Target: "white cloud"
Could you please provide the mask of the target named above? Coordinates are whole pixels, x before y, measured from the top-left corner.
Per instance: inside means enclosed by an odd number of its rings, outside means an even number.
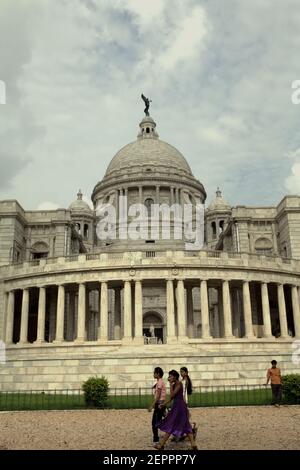
[[[152,25],[154,20],[160,15],[161,15],[166,4],[166,0],[150,0],[152,1],[144,0],[119,0],[114,2],[118,9],[124,9],[132,14],[136,15],[135,21],[136,19],[140,25]]]
[[[287,177],[285,181],[285,186],[289,193],[300,195],[300,163],[294,163],[291,169],[291,173],[293,173]]]
[[[43,201],[45,202],[42,202],[37,206],[37,210],[41,211],[54,210],[58,209],[60,206],[58,204],[48,201]]]
[[[271,0],[246,2],[210,2],[194,0],[163,0],[159,1],[129,0],[114,2],[107,0],[43,0],[19,1],[1,0],[0,31],[0,80],[7,82],[7,104],[0,107],[0,199],[17,198],[26,209],[37,207],[43,201],[58,201],[66,208],[76,197],[77,188],[84,187],[86,194],[91,194],[93,187],[103,176],[110,160],[122,146],[135,139],[143,112],[141,92],[153,100],[150,110],[157,123],[159,136],[177,147],[187,158],[194,173],[204,185],[210,198],[218,184],[222,186],[224,197],[233,204],[277,204],[289,185],[298,192],[295,180],[297,173],[288,174],[290,170],[285,157],[287,149],[300,148],[299,119],[300,106],[291,104],[291,82],[299,77],[298,54],[300,9],[291,2],[279,3],[275,10]],[[290,162],[297,165],[299,153],[290,154]]]
[[[162,54],[158,56],[158,60],[159,66],[166,70],[171,69],[180,62],[188,62],[203,50],[203,40],[207,33],[208,23],[205,11],[203,8],[198,6],[193,9],[188,16],[184,17],[167,39],[167,43]]]

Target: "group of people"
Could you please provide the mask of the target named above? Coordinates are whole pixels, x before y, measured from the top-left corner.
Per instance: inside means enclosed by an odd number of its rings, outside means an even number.
[[[192,392],[192,383],[188,373],[188,369],[185,367],[180,368],[180,375],[175,369],[168,372],[168,381],[170,385],[170,398],[166,402],[166,386],[163,380],[164,371],[159,367],[156,367],[153,374],[156,381],[155,385],[153,386],[154,398],[152,403],[148,410],[153,412],[152,420],[153,442],[155,448],[162,450],[172,434],[174,440],[182,440],[188,437],[192,449],[196,450],[197,448],[195,441],[197,432],[197,428],[196,423],[191,424],[191,416],[187,406],[188,402],[188,397]],[[159,430],[165,433],[160,441],[158,433]],[[173,401],[171,408],[166,415],[167,406]]]
[[[153,412],[152,420],[153,442],[155,448],[163,450],[166,443],[172,434],[174,440],[183,440],[188,437],[192,449],[196,450],[197,448],[195,441],[197,433],[197,428],[196,423],[191,423],[191,415],[188,406],[188,397],[192,392],[192,382],[189,376],[188,370],[185,366],[180,369],[180,374],[175,370],[170,370],[168,374],[168,381],[170,385],[170,398],[166,401],[166,386],[163,380],[164,373],[161,367],[156,367],[153,374],[156,382],[153,387],[154,399],[148,410]],[[267,372],[267,385],[271,381],[272,397],[272,404],[278,407],[281,399],[281,390],[282,386],[281,373],[276,360],[271,360],[271,367]],[[159,441],[159,430],[164,432],[163,437]],[[173,403],[167,414],[166,413],[167,407],[172,401]]]

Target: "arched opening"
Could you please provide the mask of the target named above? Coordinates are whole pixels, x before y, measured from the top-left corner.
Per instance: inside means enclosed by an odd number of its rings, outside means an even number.
[[[147,134],[150,133],[150,128],[148,127],[147,126],[146,131]]]
[[[89,228],[88,224],[84,224],[84,238],[87,239],[89,235]]]
[[[49,247],[47,243],[43,242],[36,242],[31,248],[31,253],[32,259],[37,259],[46,258],[48,255],[49,251]]]
[[[145,344],[164,344],[164,335],[163,326],[164,328],[163,320],[160,314],[154,311],[151,311],[144,314],[143,319],[143,332],[144,340]]]
[[[151,198],[147,198],[144,203],[147,209],[147,210],[149,217],[151,214],[151,207],[154,203],[154,200]]]
[[[212,238],[215,239],[216,237],[216,223],[214,222],[211,223],[212,234]]]
[[[221,234],[223,232],[224,228],[224,220],[220,220],[219,223],[219,233]]]
[[[78,234],[81,234],[81,224],[80,223],[76,223],[75,225],[76,231],[77,229]]]

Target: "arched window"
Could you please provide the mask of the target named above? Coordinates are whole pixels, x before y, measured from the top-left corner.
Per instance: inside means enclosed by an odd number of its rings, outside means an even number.
[[[212,238],[215,239],[216,237],[216,223],[214,222],[211,223],[212,234]]]
[[[144,201],[146,202],[144,203],[147,209],[148,215],[151,215],[151,207],[154,203],[154,200],[152,198],[148,198]]]
[[[89,228],[88,224],[84,224],[84,238],[86,238],[87,240],[89,233]]]
[[[146,133],[150,133],[150,128],[148,126],[146,129]]]
[[[48,244],[42,241],[40,242],[36,242],[31,248],[31,253],[32,259],[38,259],[45,258],[47,257],[49,252],[49,248]]]
[[[255,242],[255,250],[257,254],[264,255],[272,254],[273,248],[273,244],[271,240],[267,238],[263,237],[259,237]]]
[[[81,234],[81,224],[80,223],[76,223],[75,227],[78,233]]]
[[[222,233],[224,229],[224,220],[220,220],[222,221],[219,221],[219,233]]]

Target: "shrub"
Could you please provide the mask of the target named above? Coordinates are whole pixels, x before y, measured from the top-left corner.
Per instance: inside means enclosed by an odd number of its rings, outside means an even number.
[[[300,374],[287,374],[289,375],[284,375],[282,378],[282,389],[285,401],[289,402],[290,403],[300,403]]]
[[[108,401],[108,394],[109,384],[106,378],[102,376],[101,378],[96,377],[92,377],[87,380],[83,383],[82,388],[84,392],[85,402],[88,407],[106,408]]]

